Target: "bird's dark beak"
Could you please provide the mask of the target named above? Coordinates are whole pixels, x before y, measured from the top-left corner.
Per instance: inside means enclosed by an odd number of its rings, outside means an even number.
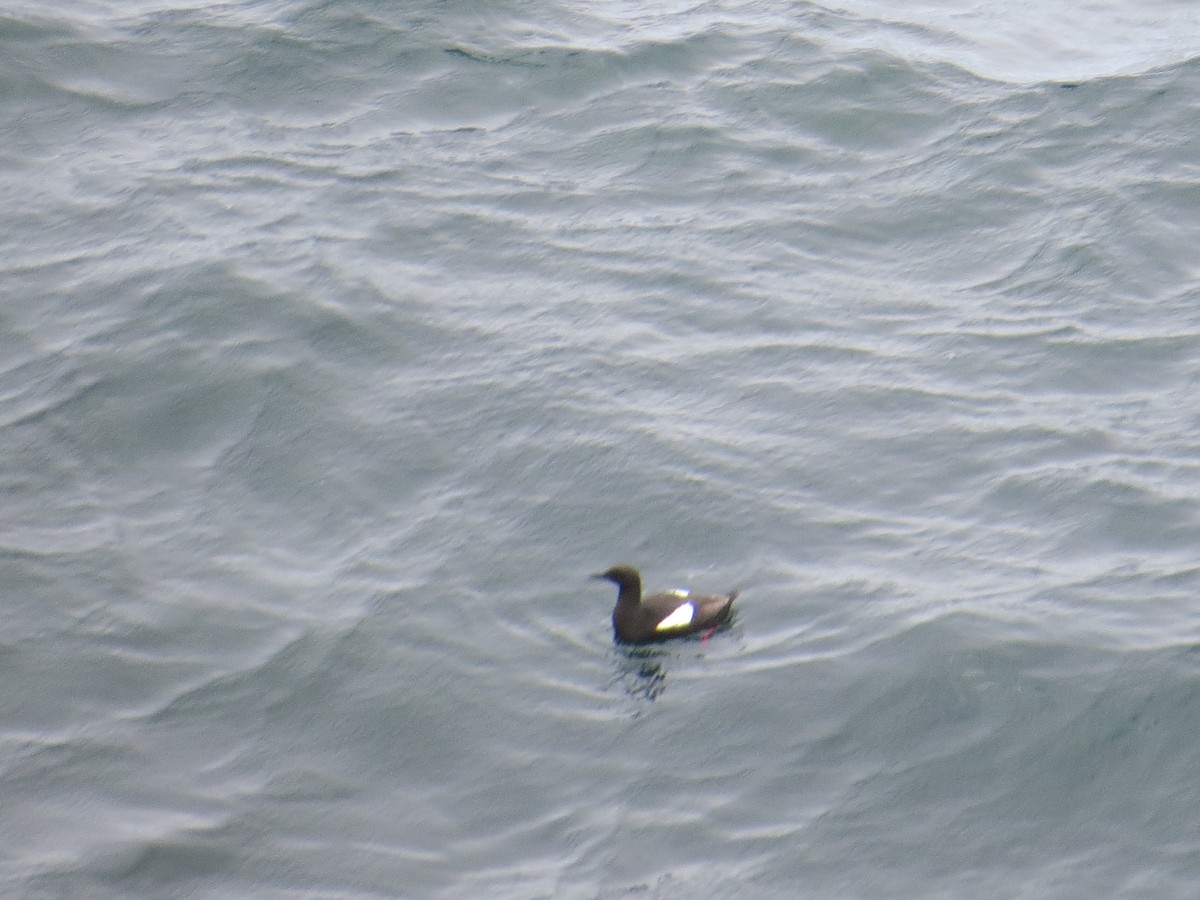
[[[607,573],[596,573],[589,576],[592,579],[598,579],[603,580],[607,578]]]

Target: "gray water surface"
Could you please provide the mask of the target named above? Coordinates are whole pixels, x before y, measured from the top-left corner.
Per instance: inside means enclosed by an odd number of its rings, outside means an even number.
[[[0,17],[0,575],[0,893],[29,898],[832,898],[1192,898],[1200,874],[1199,687],[1200,345],[1200,27],[1189,4],[951,4],[902,14],[888,4],[410,4],[280,1],[207,6],[165,1],[10,5]],[[710,639],[634,649],[611,643],[612,588],[586,576],[621,561],[639,565],[649,588],[742,589],[734,626]]]

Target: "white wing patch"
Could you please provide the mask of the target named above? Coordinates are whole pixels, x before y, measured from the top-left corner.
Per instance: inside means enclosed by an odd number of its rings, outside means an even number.
[[[681,604],[669,615],[656,624],[656,630],[666,630],[685,626],[691,623],[695,613],[695,604],[689,601]]]

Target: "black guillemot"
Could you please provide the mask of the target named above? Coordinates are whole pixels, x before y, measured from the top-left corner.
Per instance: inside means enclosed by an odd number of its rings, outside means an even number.
[[[619,586],[619,594],[612,618],[615,637],[618,641],[637,644],[655,642],[707,630],[714,630],[728,619],[733,602],[740,592],[736,589],[724,596],[696,595],[684,590],[679,590],[642,596],[641,579],[638,570],[628,565],[619,565],[591,577],[613,582]]]

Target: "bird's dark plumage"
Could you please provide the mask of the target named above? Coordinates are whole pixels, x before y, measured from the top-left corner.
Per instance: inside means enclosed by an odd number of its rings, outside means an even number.
[[[695,595],[687,591],[675,591],[642,596],[640,575],[633,566],[619,565],[591,577],[615,582],[620,590],[613,613],[614,634],[617,640],[628,643],[646,643],[660,641],[713,628],[725,622],[739,593],[736,589],[724,596]]]

